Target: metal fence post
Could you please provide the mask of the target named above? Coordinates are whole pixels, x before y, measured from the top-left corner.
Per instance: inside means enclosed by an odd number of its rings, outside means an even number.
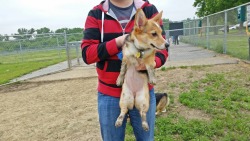
[[[55,36],[57,36],[56,40],[57,38],[57,47],[59,47],[59,44],[58,35]]]
[[[66,31],[65,29],[64,32],[65,43],[66,49],[67,59],[68,65],[68,69],[71,69],[71,65],[70,54],[70,50],[68,44]]]
[[[19,44],[20,54],[22,62],[23,62],[22,49],[22,45],[20,40],[19,39]]]
[[[76,45],[76,49],[77,61],[78,65],[80,65],[80,61],[79,52],[79,46]]]
[[[250,59],[250,37],[248,38],[249,48],[249,61]]]
[[[169,30],[165,30],[165,35],[166,39],[169,44],[169,47],[167,49],[169,57],[168,55],[168,61],[172,60],[170,58],[171,54],[170,49],[172,43],[170,43],[174,41],[172,41],[172,37],[170,35],[170,31]],[[170,39],[171,37],[171,41]]]
[[[224,29],[224,39],[223,50],[223,54],[226,54],[227,50],[227,30],[228,32],[227,23],[228,25],[227,20],[227,11],[225,11],[225,15],[223,16],[225,16]]]
[[[206,29],[207,33],[207,49],[211,48],[210,47],[209,38],[209,25],[210,27],[209,21],[209,17],[207,17],[207,31]]]
[[[21,53],[22,51],[22,46],[20,40],[19,42],[19,47]]]
[[[193,37],[194,41],[194,45],[196,46],[196,19],[194,19],[193,24],[193,29],[194,27],[193,31],[193,35],[194,39]]]
[[[191,34],[191,28],[190,30],[191,26],[190,21],[188,21],[188,25],[189,33],[189,37]]]
[[[185,32],[186,34],[185,28],[186,24],[187,23],[183,22],[183,36],[186,36]]]

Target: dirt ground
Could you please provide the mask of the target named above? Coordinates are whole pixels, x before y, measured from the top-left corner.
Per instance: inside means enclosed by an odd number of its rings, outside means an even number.
[[[0,87],[0,141],[17,140],[27,141],[32,140],[48,140],[52,141],[57,140],[76,141],[80,140],[89,141],[96,141],[100,140],[100,136],[97,111],[97,93],[96,89],[97,85],[97,77],[81,78],[55,81],[27,82]],[[250,65],[241,62],[238,64],[218,65],[206,67],[202,67],[202,69],[193,69],[189,67],[172,69],[165,71],[157,70],[157,76],[158,82],[155,88],[155,92],[168,92],[173,99],[168,112],[175,111],[182,115],[188,119],[197,119],[208,120],[211,118],[201,111],[190,109],[180,104],[178,100],[179,93],[183,92],[179,89],[170,86],[181,82],[189,83],[202,78],[209,72],[220,72],[237,71],[239,70],[249,72],[250,68]],[[167,116],[167,113],[166,113],[160,116]],[[52,75],[45,77],[54,77]],[[93,68],[91,71],[95,71]]]

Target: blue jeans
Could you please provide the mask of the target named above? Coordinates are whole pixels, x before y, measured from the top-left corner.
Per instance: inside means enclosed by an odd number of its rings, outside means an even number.
[[[117,98],[103,94],[99,92],[98,93],[98,107],[99,119],[101,131],[101,133],[103,141],[124,141],[125,135],[125,130],[126,126],[127,118],[124,119],[122,126],[117,128],[115,127],[115,123],[120,113],[119,100],[119,98]],[[133,109],[128,111],[128,112],[130,119],[131,124],[137,141],[153,141],[154,139],[155,114],[156,105],[156,101],[155,96],[153,88],[151,91],[150,89],[150,104],[149,109],[147,113],[147,120],[149,127],[149,131],[147,131],[143,130],[142,125],[141,117],[138,110],[134,107]]]

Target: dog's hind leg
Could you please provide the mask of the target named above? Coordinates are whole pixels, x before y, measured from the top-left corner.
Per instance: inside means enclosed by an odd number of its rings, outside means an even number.
[[[120,127],[121,126],[126,115],[128,111],[128,108],[126,107],[122,107],[121,110],[120,114],[116,121],[115,125],[116,127]]]
[[[120,105],[121,111],[119,116],[116,121],[115,125],[116,127],[120,127],[121,126],[126,115],[128,111],[128,109],[132,109],[134,106],[134,97],[131,91],[128,90],[130,89],[126,89],[126,84],[123,84],[123,88],[122,93],[120,99]]]
[[[147,112],[149,108],[149,96],[148,87],[146,87],[146,89],[141,91],[137,93],[136,92],[135,105],[138,110],[139,110],[141,117],[142,122],[142,126],[145,131],[148,131],[149,130],[149,126],[148,125],[146,115],[147,117]]]
[[[147,110],[146,111],[147,107],[146,109],[146,104],[143,104],[142,107],[141,114],[142,122],[142,126],[145,131],[148,131],[149,129],[149,125],[148,125],[146,116]]]

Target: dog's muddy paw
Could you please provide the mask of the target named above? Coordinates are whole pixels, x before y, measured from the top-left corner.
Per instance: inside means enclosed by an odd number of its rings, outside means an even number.
[[[148,131],[149,129],[149,127],[147,122],[142,122],[142,126],[145,131]]]
[[[118,86],[122,86],[123,83],[121,82],[117,82],[116,85]]]
[[[120,127],[122,124],[122,120],[117,120],[115,124],[116,127]]]
[[[156,79],[152,79],[148,81],[150,82],[149,83],[153,85],[157,84],[156,83]]]
[[[118,86],[122,86],[123,82],[123,79],[119,77],[118,78],[116,82],[117,87]]]

